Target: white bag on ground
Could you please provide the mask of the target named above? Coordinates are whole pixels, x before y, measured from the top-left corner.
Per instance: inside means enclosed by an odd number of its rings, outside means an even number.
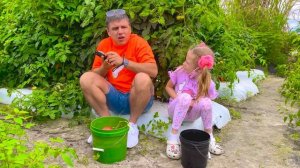
[[[12,92],[12,93],[9,97],[9,95],[6,88],[0,88],[0,103],[5,104],[11,104],[12,102],[16,97],[20,98],[24,96],[25,95],[31,94],[32,92],[32,90],[28,89],[18,89]]]
[[[265,79],[265,76],[263,71],[256,69],[252,69],[249,71],[237,71],[236,73],[237,77],[241,80],[246,79],[250,79],[254,82],[264,79]]]
[[[157,127],[157,123],[159,122],[163,122],[167,124],[169,121],[169,117],[167,109],[167,103],[163,103],[155,100],[153,105],[149,112],[142,114],[139,118],[137,122],[138,126],[141,127],[144,125],[146,128],[145,133],[148,133],[154,136],[161,138],[166,138],[168,133],[169,132],[171,128],[171,124],[168,125],[168,129],[163,132],[159,133],[157,132],[155,131],[159,131]],[[213,118],[213,125],[220,129],[221,128],[225,126],[231,119],[229,111],[227,108],[215,102],[213,102]],[[203,130],[203,125],[202,120],[203,119],[199,118],[198,119],[192,122],[184,122],[180,130],[180,131],[188,129],[198,129]],[[117,115],[124,118],[129,119],[129,115]],[[154,116],[157,111],[158,113],[158,117],[154,119]],[[93,116],[96,117],[97,115],[93,109]],[[155,128],[152,129],[153,125]],[[118,114],[114,114],[112,115],[116,115]],[[153,134],[154,131],[155,133]]]
[[[0,103],[5,104],[11,104],[14,99],[16,98],[20,98],[26,95],[32,94],[32,90],[28,89],[18,89],[14,90],[10,96],[9,95],[6,88],[1,88],[0,91]],[[73,118],[74,114],[74,112],[71,112],[67,114],[64,112],[63,111],[61,117],[64,118],[69,119]],[[36,109],[32,108],[33,111],[36,111],[34,110]]]
[[[261,80],[265,78],[263,71],[255,69],[253,69],[249,71],[239,71],[236,73],[238,78],[238,82],[237,80],[233,84],[232,90],[229,86],[229,82],[220,82],[220,86],[218,90],[220,99],[221,98],[231,100],[238,102],[244,100],[245,100],[249,97],[253,96],[259,93],[259,90],[257,86],[254,82]]]

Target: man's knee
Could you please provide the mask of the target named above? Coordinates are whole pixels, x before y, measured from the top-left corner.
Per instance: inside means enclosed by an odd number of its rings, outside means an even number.
[[[140,73],[136,74],[136,75],[134,79],[134,84],[133,84],[135,89],[142,90],[147,90],[153,87],[152,81],[149,75],[145,73]]]
[[[85,73],[81,75],[80,80],[80,85],[82,89],[84,89],[88,86],[90,81],[91,81],[92,75],[93,72],[85,72]]]
[[[102,77],[94,72],[90,72],[92,71],[88,72],[85,72],[85,73],[81,75],[80,80],[80,85],[82,90],[87,90],[91,88],[93,86],[104,86],[104,84],[103,84],[105,80],[104,78],[102,81]]]
[[[91,91],[95,88],[96,88],[100,89],[105,95],[108,92],[109,88],[108,82],[101,76],[97,74],[94,72],[85,72],[80,78],[80,85],[82,90],[85,91]]]

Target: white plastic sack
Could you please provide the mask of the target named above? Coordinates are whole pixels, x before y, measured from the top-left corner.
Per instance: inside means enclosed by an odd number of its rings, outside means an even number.
[[[170,122],[169,121],[169,117],[167,109],[167,103],[163,103],[158,101],[154,101],[154,103],[152,107],[149,112],[142,114],[139,118],[137,122],[138,126],[140,126],[140,128],[143,124],[146,128],[146,133],[147,133],[152,130],[153,123],[155,126],[156,121],[160,120],[166,123]],[[225,126],[231,119],[229,111],[227,108],[215,102],[213,102],[213,120],[212,124],[217,126],[217,128],[221,128]],[[180,130],[181,131],[188,129],[198,129],[203,130],[203,125],[202,120],[203,119],[199,118],[198,119],[192,122],[184,122],[181,127]],[[161,138],[166,138],[168,133],[169,132],[171,128],[171,124],[169,124],[167,131],[166,131],[161,134],[151,134],[154,136]],[[129,115],[118,115],[119,116],[124,118],[129,119]],[[158,117],[154,119],[155,118],[153,118],[156,112],[158,112]],[[98,115],[93,111],[93,116],[95,117]],[[147,127],[148,123],[152,120],[152,124],[151,124]],[[111,114],[113,115],[117,115],[118,114]]]
[[[0,91],[0,103],[5,104],[11,104],[13,100],[17,97],[20,98],[26,95],[32,94],[32,90],[28,89],[18,89],[14,91],[13,92],[10,97],[9,94],[8,96],[7,89],[5,88],[1,88]],[[64,118],[69,119],[73,118],[74,114],[74,112],[71,112],[67,114],[64,112],[63,111],[61,117]],[[35,111],[35,109],[31,109],[34,111]]]
[[[7,89],[5,88],[1,88],[0,91],[0,103],[5,104],[11,104],[13,100],[17,97],[20,98],[24,96],[25,95],[31,94],[32,92],[32,90],[28,89],[18,89],[14,91],[13,92],[10,97],[9,94],[8,96]]]
[[[259,93],[258,87],[257,87],[255,83],[250,80],[241,80],[237,85],[240,87],[245,88],[247,96],[247,97],[251,97]]]
[[[236,74],[238,78],[238,82],[237,80],[233,84],[232,90],[229,86],[229,82],[220,82],[220,86],[218,90],[219,94],[219,97],[222,98],[239,102],[240,101],[245,100],[249,97],[253,96],[259,93],[259,92],[258,88],[254,82],[265,78],[263,71],[255,69],[253,69],[248,72],[249,71],[238,71]]]
[[[231,91],[231,89],[228,82],[221,82],[218,91],[220,99],[221,98],[231,100],[238,102],[244,100],[245,100],[249,97],[256,95],[258,93],[259,93],[258,87],[249,79],[244,79],[239,82],[237,82],[233,83],[233,87]]]
[[[247,90],[242,86],[240,86],[236,81],[233,85],[232,90],[229,86],[229,83],[227,82],[221,82],[220,85],[219,90],[218,88],[219,97],[227,100],[231,100],[239,102],[239,101],[244,100],[247,98]]]
[[[253,82],[258,81],[266,78],[265,77],[265,76],[263,71],[256,69],[252,69],[249,71],[237,71],[236,73],[237,77],[241,80],[248,79],[252,80]]]

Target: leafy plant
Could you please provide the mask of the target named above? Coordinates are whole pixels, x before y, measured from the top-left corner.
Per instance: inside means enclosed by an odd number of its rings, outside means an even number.
[[[291,34],[292,42],[292,46],[290,54],[290,59],[289,57],[290,62],[287,66],[288,71],[287,71],[286,75],[288,75],[285,80],[284,83],[281,88],[281,93],[285,98],[286,105],[287,104],[289,104],[297,109],[296,111],[287,111],[287,116],[284,117],[284,121],[285,121],[292,125],[296,126],[300,126],[300,46],[300,38],[299,34],[293,33]]]
[[[294,133],[289,136],[292,140],[297,141],[299,141],[300,139],[300,134],[296,132],[297,133]]]
[[[25,130],[30,128],[35,125],[31,122],[27,122],[31,117],[27,111],[21,111],[17,109],[12,109],[14,110],[4,111],[0,110],[0,148],[0,167],[6,168],[13,167],[45,167],[45,161],[51,158],[56,158],[61,157],[68,166],[73,167],[73,159],[77,157],[75,150],[67,147],[62,147],[60,144],[64,141],[59,138],[51,138],[50,143],[42,142],[30,142],[26,134]],[[60,166],[57,164],[52,164],[49,166]]]
[[[230,115],[232,118],[233,119],[241,119],[241,113],[240,112],[235,110],[236,109],[231,108],[229,109]]]
[[[159,0],[151,0],[147,1],[139,0],[129,0],[119,1],[109,0],[105,1],[99,0],[81,0],[69,1],[56,0],[50,1],[40,0],[33,2],[29,0],[18,0],[14,1],[4,0],[0,4],[0,22],[0,68],[1,86],[12,88],[19,87],[29,87],[48,88],[53,86],[57,83],[65,83],[70,80],[77,80],[80,75],[91,67],[95,49],[98,41],[107,36],[105,25],[105,12],[111,9],[122,8],[126,10],[131,19],[133,32],[142,36],[150,43],[158,63],[159,70],[158,77],[154,80],[156,97],[163,101],[167,100],[168,96],[164,90],[165,85],[169,78],[167,71],[175,68],[182,63],[189,47],[203,41],[215,51],[216,57],[216,65],[212,74],[217,78],[232,82],[236,79],[235,71],[255,68],[257,64],[266,67],[271,64],[280,65],[285,63],[287,53],[285,49],[288,44],[286,34],[283,30],[287,15],[294,0],[284,1],[285,2],[266,0],[262,1],[242,0],[227,1],[213,0]],[[252,4],[260,4],[260,7]]]
[[[171,121],[170,117],[168,122],[162,121],[164,120],[159,119],[159,113],[157,112],[153,115],[153,119],[151,120],[146,124],[141,125],[139,128],[139,130],[147,134],[154,135],[152,136],[163,138],[164,136],[164,134],[168,129],[171,122]]]
[[[288,53],[285,49],[288,41],[287,38],[287,32],[283,31],[287,22],[288,16],[291,9],[296,1],[294,0],[279,1],[279,0],[235,0],[231,3],[228,3],[233,13],[239,20],[243,20],[246,27],[250,28],[255,31],[255,37],[258,41],[263,50],[258,50],[260,55],[258,58],[263,58],[264,62],[268,65],[280,65],[286,63]]]
[[[0,4],[3,10],[0,17],[4,26],[0,26],[1,33],[0,50],[0,74],[7,74],[1,83],[7,87],[25,87],[29,86],[46,87],[50,87],[54,85],[53,83],[63,83],[69,80],[77,79],[80,74],[88,68],[91,63],[96,42],[99,39],[107,36],[105,30],[105,23],[99,20],[105,20],[105,12],[112,8],[123,8],[126,10],[133,21],[132,26],[135,32],[144,36],[150,42],[159,63],[160,72],[155,82],[157,96],[166,101],[166,95],[163,88],[168,79],[167,70],[178,66],[183,60],[189,46],[198,43],[202,40],[209,44],[213,44],[219,41],[224,31],[223,20],[217,15],[223,15],[222,10],[219,5],[219,1],[195,1],[189,0],[175,1],[163,0],[158,3],[155,0],[147,2],[139,0],[133,1],[119,1],[121,2],[109,1],[88,0],[64,1],[56,0],[52,2],[41,0],[34,3],[27,0],[21,2],[17,1],[13,2],[5,0]]]
[[[83,115],[89,113],[89,108],[80,90],[79,86],[78,81],[70,81],[64,84],[60,83],[55,84],[51,89],[43,90],[45,89],[34,89],[32,94],[23,96],[23,97],[15,99],[12,105],[20,109],[25,110],[30,112],[34,119],[43,119],[48,118],[54,119],[59,117],[63,114],[73,113],[80,113]]]

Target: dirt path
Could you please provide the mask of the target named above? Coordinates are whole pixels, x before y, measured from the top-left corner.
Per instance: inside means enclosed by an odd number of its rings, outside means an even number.
[[[278,92],[278,88],[282,85],[284,79],[272,76],[270,76],[262,82],[260,88],[260,94],[245,101],[238,104],[235,109],[241,112],[241,119],[233,120],[226,128],[222,130],[222,144],[226,150],[226,152],[223,156],[215,157],[209,163],[209,167],[237,167],[258,168],[262,167],[277,168],[300,167],[300,157],[299,148],[297,149],[293,146],[293,142],[288,139],[288,133],[286,123],[283,122],[283,116],[278,111],[280,105],[283,105],[284,100],[283,99]]]
[[[227,153],[221,156],[213,156],[208,162],[208,167],[215,168],[258,168],[262,167],[277,168],[285,168],[300,167],[300,149],[294,145],[292,141],[288,139],[287,127],[278,111],[279,106],[284,102],[277,91],[284,79],[270,76],[261,83],[260,94],[246,101],[237,104],[234,108],[241,113],[241,119],[231,121],[218,135],[222,141],[222,145]],[[134,168],[138,167],[149,168],[170,168],[181,167],[180,160],[171,160],[166,157],[165,152],[165,143],[155,138],[141,135],[139,145],[133,149],[128,150],[127,156],[126,160],[112,165],[104,165],[93,160],[93,155],[90,147],[86,142],[86,138],[90,135],[86,125],[82,125],[73,127],[68,127],[69,121],[61,119],[61,120],[52,121],[37,127],[34,131],[29,132],[30,137],[35,140],[40,139],[46,139],[49,137],[61,137],[65,139],[67,144],[75,148],[80,159],[76,162],[75,167],[87,167],[94,168],[98,167],[127,168]]]

